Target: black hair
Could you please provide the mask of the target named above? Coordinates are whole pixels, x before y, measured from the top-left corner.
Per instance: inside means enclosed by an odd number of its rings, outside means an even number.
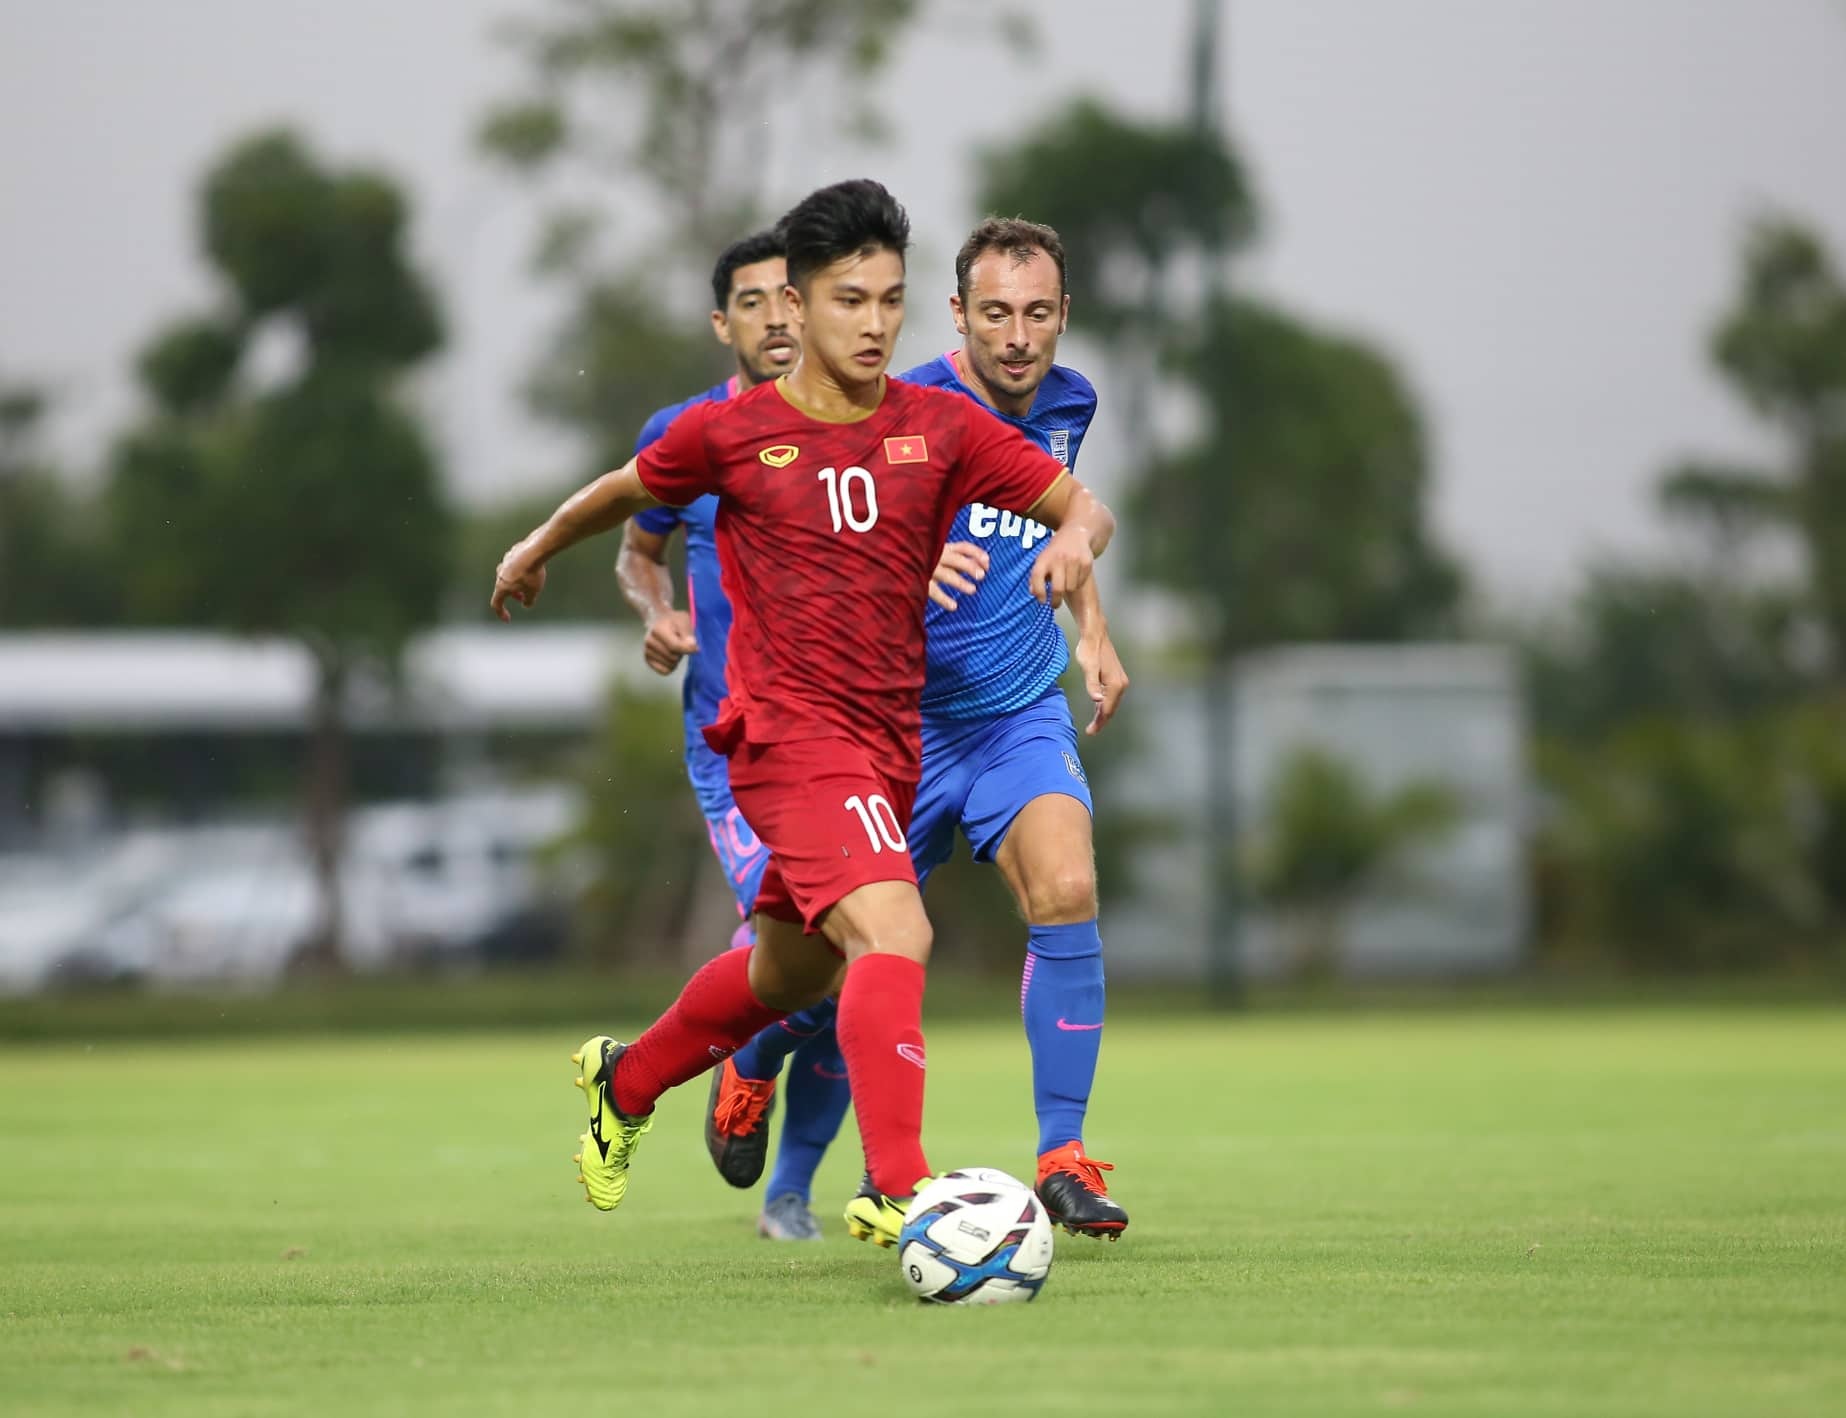
[[[965,304],[968,294],[968,279],[972,264],[988,250],[1002,250],[1009,254],[1014,264],[1021,264],[1032,259],[1041,251],[1053,261],[1058,271],[1061,294],[1067,289],[1066,253],[1058,233],[1052,227],[1018,218],[988,217],[972,231],[959,251],[955,263],[958,292]]]
[[[870,179],[854,179],[815,190],[790,210],[777,224],[785,243],[790,284],[801,288],[815,273],[845,258],[885,248],[904,256],[911,234],[906,211],[883,185]]]
[[[751,234],[732,242],[719,256],[712,273],[713,309],[722,312],[727,310],[734,274],[741,267],[784,256],[785,250],[780,229],[773,228]]]

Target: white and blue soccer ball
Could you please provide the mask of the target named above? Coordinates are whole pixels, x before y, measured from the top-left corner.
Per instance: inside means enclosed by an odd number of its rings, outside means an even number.
[[[1042,1202],[1026,1184],[998,1169],[974,1168],[951,1171],[924,1186],[908,1208],[898,1244],[899,1262],[908,1286],[923,1300],[942,1304],[987,1304],[1034,1300],[1047,1278],[1053,1257],[1053,1227]]]

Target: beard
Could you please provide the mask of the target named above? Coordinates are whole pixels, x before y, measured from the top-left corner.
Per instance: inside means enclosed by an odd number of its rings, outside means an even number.
[[[754,383],[766,382],[792,370],[799,359],[799,347],[790,344],[766,350],[760,347],[751,354],[743,357],[740,361]],[[788,352],[787,362],[778,362],[772,357],[785,348]]]
[[[1026,362],[1028,366],[1022,374],[1015,374],[1005,368],[999,355],[976,351],[975,362],[977,371],[986,383],[1006,390],[1009,394],[1022,395],[1035,392],[1044,377],[1048,363],[1040,354],[1034,353]]]

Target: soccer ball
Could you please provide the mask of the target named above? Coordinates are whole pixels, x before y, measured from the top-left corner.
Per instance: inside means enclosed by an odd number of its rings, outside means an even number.
[[[950,1172],[925,1185],[908,1208],[898,1244],[899,1263],[909,1287],[924,1301],[948,1304],[991,1304],[1035,1299],[1048,1274],[1053,1256],[1053,1228],[1042,1202],[1026,1184],[998,1169],[970,1168]]]

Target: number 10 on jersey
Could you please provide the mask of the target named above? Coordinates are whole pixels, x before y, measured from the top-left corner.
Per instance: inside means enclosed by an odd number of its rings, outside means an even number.
[[[859,534],[869,531],[876,522],[878,514],[875,484],[871,473],[863,467],[851,466],[842,471],[830,466],[819,471],[817,477],[826,487],[833,532],[838,533],[847,528]]]
[[[874,855],[887,849],[898,853],[907,849],[906,836],[891,804],[883,795],[873,794],[868,799],[855,794],[845,800],[844,806],[858,817]]]

